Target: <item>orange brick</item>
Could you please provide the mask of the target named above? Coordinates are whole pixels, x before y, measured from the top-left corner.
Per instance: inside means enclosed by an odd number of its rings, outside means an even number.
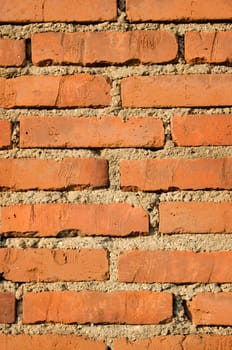
[[[198,0],[175,0],[175,2],[170,3],[170,0],[162,0],[162,2],[159,0],[126,0],[126,6],[127,16],[130,22],[131,21],[191,21],[195,20],[199,21],[220,20],[230,20],[232,16],[232,5],[230,0],[217,1],[205,0],[204,1]]]
[[[102,323],[125,324],[158,324],[161,322],[169,320],[172,316],[172,294],[166,293],[158,293],[147,291],[135,292],[137,291],[129,291],[109,292],[109,293],[94,291],[87,291],[77,292],[66,291],[62,292],[54,292],[28,293],[24,295],[23,304],[23,323],[54,322],[69,324],[78,322],[83,324],[91,322],[97,324]]]
[[[117,15],[117,5],[116,0],[84,0],[86,1],[78,0],[72,0],[71,2],[68,0],[15,0],[0,0],[0,6],[1,10],[0,15],[0,22],[24,23],[37,22],[99,22],[111,20],[115,20]]]
[[[102,249],[83,249],[79,250],[63,249],[58,249],[52,250],[44,248],[40,249],[32,249],[0,248],[0,272],[5,280],[10,280],[16,282],[37,282],[41,281],[45,282],[66,281],[79,281],[102,280],[106,280],[108,276],[108,263],[107,252]]]
[[[61,161],[26,158],[22,158],[18,159],[0,159],[0,185],[1,189],[24,190],[32,189],[43,190],[81,189],[91,187],[96,188],[108,186],[108,164],[106,160],[102,159],[88,158],[90,159],[74,158],[67,158]]]
[[[42,117],[26,116],[20,118],[20,147],[24,148],[31,147],[40,147],[53,148],[57,147],[68,148],[80,147],[82,148],[107,147],[111,148],[124,147],[141,147],[158,148],[163,146],[164,142],[164,131],[163,124],[161,120],[153,117],[131,118],[125,121],[118,117],[103,117],[99,118],[93,117],[83,117],[79,118],[66,116],[62,117],[48,116]]]
[[[125,160],[121,161],[121,186],[123,190],[131,190],[152,191],[176,189],[195,189],[232,189],[232,179],[231,175],[232,171],[232,158],[210,159],[177,159],[167,158],[165,159]]]
[[[127,340],[129,339],[124,338],[120,338],[115,340],[114,343],[114,350],[154,350],[187,350],[182,347],[182,343],[184,338],[183,336],[158,336],[154,337],[145,339],[139,339],[132,341]]]
[[[6,148],[11,146],[11,123],[9,121],[5,120],[0,120],[0,149],[2,148]]]
[[[232,252],[226,251],[206,253],[196,253],[189,251],[178,251],[166,250],[160,251],[138,250],[134,250],[123,253],[119,258],[118,267],[118,278],[120,282],[128,282],[151,283],[155,282],[166,283],[193,283],[197,282],[208,283],[217,283],[232,282],[232,273],[231,269],[232,259]]]
[[[189,74],[187,75],[168,75],[146,76],[136,76],[123,79],[121,83],[121,89],[122,103],[123,107],[192,107],[197,106],[201,107],[218,106],[232,106],[232,96],[230,92],[232,88],[232,74]]]
[[[179,146],[195,146],[216,145],[214,146],[232,145],[232,115],[188,115],[181,117],[177,116],[173,116],[171,124],[172,134],[173,141]]]
[[[32,60],[34,65],[59,64],[78,64],[82,65],[105,64],[136,64],[163,63],[172,61],[176,59],[178,50],[178,46],[175,34],[164,31],[149,30],[149,31],[113,32],[87,32],[65,33],[53,33],[55,32],[34,34],[32,37]]]
[[[189,311],[191,315],[192,321],[194,324],[201,325],[219,325],[228,326],[232,325],[232,293],[223,292],[221,293],[198,293],[191,301],[187,302],[187,306]]]
[[[6,235],[35,236],[39,237],[46,236],[55,236],[64,231],[71,230],[77,230],[79,235],[126,236],[136,233],[148,234],[149,230],[149,222],[148,215],[142,207],[132,207],[128,204],[124,203],[106,204],[60,204],[58,203],[54,204],[50,204],[18,205],[1,208],[1,214],[2,218],[0,231]]]
[[[163,233],[232,233],[232,202],[224,202],[220,203],[206,202],[162,202],[159,206],[160,218],[159,227],[159,231]],[[213,221],[212,218],[212,212],[213,214]]]
[[[213,32],[189,32],[185,34],[185,58],[187,62],[191,64],[202,63],[232,63],[232,48],[231,50],[232,42],[232,31],[217,31]]]
[[[95,107],[106,106],[110,104],[110,85],[103,76],[84,74],[76,74],[78,75],[60,76],[53,76],[49,75],[45,76],[22,76],[10,79],[0,78],[0,107],[6,108],[21,107],[27,106],[30,107],[56,107],[60,108],[65,107]]]
[[[13,293],[9,292],[0,292],[0,323],[14,323],[15,321],[15,317],[16,301],[15,296]]]
[[[60,335],[56,334],[36,335],[10,335],[0,334],[0,338],[1,350],[42,350],[50,350],[54,349],[59,350],[72,350],[76,349],[81,350],[106,350],[106,346],[104,342],[87,339],[73,335]]]
[[[150,338],[131,341],[125,338],[117,339],[114,342],[114,350],[148,350],[146,349],[155,350],[204,350],[208,349],[213,350],[217,350],[221,349],[226,350],[231,350],[232,346],[232,336],[223,336],[200,334],[198,335],[192,334],[188,335],[182,336],[158,336]]]
[[[26,57],[26,53],[25,40],[16,40],[5,38],[7,39],[0,39],[0,66],[6,66],[4,67],[11,66],[20,66],[24,64]]]

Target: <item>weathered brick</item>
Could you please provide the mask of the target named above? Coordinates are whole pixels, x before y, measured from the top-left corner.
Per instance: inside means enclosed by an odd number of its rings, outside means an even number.
[[[130,21],[185,21],[193,21],[197,20],[201,21],[218,20],[230,20],[232,17],[232,5],[230,0],[221,0],[212,2],[211,0],[203,0],[205,1],[197,0],[175,0],[175,2],[170,3],[170,0],[162,0],[162,2],[159,0],[126,0],[126,6],[127,16]]]
[[[108,165],[107,161],[103,159],[88,158],[67,158],[61,161],[26,158],[21,158],[19,159],[0,159],[0,188],[4,189],[21,190],[35,189],[46,190],[79,189],[90,187],[95,188],[104,187],[108,185]]]
[[[168,75],[146,76],[136,76],[123,79],[121,83],[121,89],[122,103],[123,107],[192,107],[197,106],[201,107],[218,106],[232,106],[232,96],[230,92],[232,88],[232,79],[231,74],[188,74],[186,75]]]
[[[78,231],[78,235],[127,236],[136,233],[148,234],[149,230],[149,222],[148,215],[142,207],[132,207],[128,204],[124,203],[104,204],[60,204],[58,203],[54,204],[50,204],[18,205],[1,208],[1,226],[0,230],[4,235],[35,236],[39,237],[46,236],[55,236],[65,231],[70,230]]]
[[[11,146],[11,123],[9,121],[5,120],[0,120],[0,149],[2,148],[6,148]]]
[[[116,0],[84,0],[86,1],[78,0],[72,0],[71,2],[68,0],[15,0],[0,0],[0,6],[1,10],[0,15],[0,22],[20,23],[41,22],[99,22],[111,20],[115,20],[117,15],[117,4]]]
[[[15,315],[16,301],[15,296],[13,293],[9,292],[0,292],[0,323],[14,323],[15,321]]]
[[[172,32],[150,30],[148,31],[112,32],[89,32],[67,33],[53,33],[55,32],[34,34],[32,37],[32,60],[35,65],[58,64],[77,64],[81,65],[106,64],[136,64],[163,63],[172,61],[176,59],[178,50],[177,40]]]
[[[50,350],[54,349],[59,350],[72,350],[76,349],[81,350],[106,350],[106,346],[104,342],[100,341],[97,341],[73,335],[43,334],[45,335],[30,335],[26,334],[16,335],[10,335],[0,334],[0,338],[1,350],[42,350]]]
[[[103,76],[86,74],[76,74],[78,75],[54,76],[49,75],[39,76],[22,76],[10,79],[0,78],[0,107],[6,108],[23,107],[55,107],[59,108],[66,107],[92,107],[108,106],[111,100],[110,93],[110,85]]]
[[[228,326],[232,325],[232,293],[226,292],[217,293],[213,293],[207,292],[209,293],[198,293],[191,301],[187,302],[187,306],[189,311],[191,315],[192,321],[194,324],[201,325],[221,325]]]
[[[197,282],[208,283],[217,283],[232,282],[232,273],[231,269],[232,259],[232,252],[228,251],[195,253],[190,251],[164,250],[162,251],[136,250],[124,252],[119,258],[118,267],[118,278],[120,282],[128,282],[151,283],[155,282],[166,283],[193,283]]]
[[[108,263],[107,252],[102,249],[82,249],[78,250],[64,249],[54,249],[52,250],[44,248],[38,249],[32,249],[0,248],[0,272],[5,280],[10,280],[16,282],[34,282],[44,281],[48,282],[63,281],[78,281],[101,280],[106,280],[108,276]]]
[[[182,347],[182,343],[184,338],[183,336],[158,336],[154,337],[145,339],[139,339],[132,341],[130,341],[126,338],[120,338],[115,340],[114,343],[114,350],[157,350],[187,350]]]
[[[158,148],[163,146],[164,142],[164,130],[162,120],[153,117],[131,118],[125,121],[118,117],[103,117],[99,118],[93,117],[83,117],[79,118],[67,116],[44,116],[26,116],[20,118],[20,147],[24,148],[31,147],[40,147],[52,148],[57,147],[68,148],[79,147],[83,148],[106,147],[112,148],[121,147],[141,147]]]
[[[195,189],[232,189],[232,179],[231,175],[232,171],[232,158],[210,159],[183,159],[167,158],[165,159],[125,160],[121,161],[121,186],[123,190],[133,190],[152,191],[176,189]]]
[[[217,350],[221,349],[226,350],[231,350],[232,346],[232,336],[222,336],[202,334],[197,335],[193,334],[182,336],[158,336],[150,338],[131,341],[125,338],[116,339],[114,342],[114,350],[163,350],[204,350],[208,349],[213,350]]]
[[[163,233],[232,233],[232,202],[223,202],[219,203],[209,202],[161,202],[159,206],[160,219],[159,224],[159,231]]]
[[[172,316],[172,294],[168,293],[158,293],[147,291],[121,291],[108,293],[95,291],[87,291],[77,292],[65,291],[63,292],[54,292],[28,293],[24,295],[23,304],[23,323],[54,322],[69,324],[78,322],[83,324],[91,322],[97,324],[101,323],[132,324],[158,324],[161,322],[169,320]]]
[[[20,66],[24,64],[26,57],[26,53],[25,40],[16,40],[5,38],[4,39],[0,39],[0,66],[5,66],[3,67],[12,66]]]
[[[173,116],[171,123],[172,138],[176,145],[181,146],[195,146],[216,145],[214,146],[232,145],[232,115],[188,115],[181,117],[177,116]]]
[[[185,58],[187,62],[191,64],[202,63],[232,63],[232,48],[231,50],[232,42],[232,31],[217,31],[213,32],[189,32],[185,34]]]

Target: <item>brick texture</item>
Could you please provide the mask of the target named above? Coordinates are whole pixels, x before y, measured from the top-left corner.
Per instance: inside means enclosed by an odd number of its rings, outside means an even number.
[[[191,202],[187,203],[183,202],[162,202],[159,206],[160,220],[159,227],[159,231],[163,233],[232,233],[232,202],[223,202],[219,203],[207,202]],[[212,218],[212,212],[213,214],[213,221]]]
[[[64,249],[54,249],[52,250],[44,248],[38,249],[32,249],[0,248],[0,273],[3,274],[5,280],[10,280],[16,282],[37,282],[41,281],[45,282],[64,281],[79,281],[102,280],[106,280],[108,276],[108,263],[107,252],[102,249],[82,249],[78,250]]]
[[[232,282],[232,274],[231,270],[232,256],[232,252],[228,252],[224,251],[207,253],[196,253],[189,251],[180,251],[164,250],[162,251],[134,250],[123,253],[119,258],[118,269],[118,278],[120,282],[128,282],[151,283],[155,282],[166,283],[193,283],[197,282],[208,283],[217,283]]]
[[[110,85],[103,76],[84,74],[76,74],[78,75],[62,76],[54,76],[50,75],[44,76],[24,76],[8,79],[0,78],[0,107],[6,108],[23,107],[55,107],[59,108],[66,107],[95,107],[106,106],[110,104]]]
[[[14,323],[15,321],[16,301],[15,296],[13,293],[9,292],[0,292],[0,323],[7,323],[5,324]]]
[[[81,189],[89,187],[97,188],[100,187],[104,187],[108,185],[108,165],[106,160],[90,158],[89,159],[73,158],[67,158],[61,161],[26,158],[20,159],[0,159],[0,186],[2,189],[23,190],[36,189],[44,190]]]
[[[9,121],[5,120],[0,120],[0,149],[5,148],[7,148],[11,146],[11,123]]]
[[[175,35],[171,33],[163,31],[156,31],[151,30],[147,31],[115,32],[98,32],[76,33],[50,33],[34,34],[32,37],[32,60],[35,65],[51,64],[65,64],[69,63],[82,65],[115,64],[141,63],[145,64],[154,63],[163,63],[175,60],[177,56],[178,47]],[[75,50],[71,49],[74,47],[78,48]]]
[[[138,118],[132,117],[125,121],[118,117],[104,117],[100,118],[92,117],[86,117],[78,118],[67,116],[61,117],[47,116],[41,117],[25,116],[20,119],[20,147],[25,148],[29,147],[64,148],[75,148],[73,147],[89,148],[110,147],[108,148],[127,147],[139,147],[158,148],[163,146],[164,142],[164,130],[162,121],[154,117],[146,117]]]
[[[221,349],[226,350],[230,350],[232,346],[232,336],[224,336],[210,335],[200,334],[198,335],[192,334],[188,335],[182,336],[158,336],[150,338],[131,341],[125,338],[116,339],[114,342],[114,350],[145,350],[149,349],[154,350],[158,349],[161,350],[207,350],[205,349],[216,350]]]
[[[172,133],[172,138],[176,145],[181,146],[207,146],[216,145],[214,146],[232,145],[232,119],[231,115],[188,115],[181,117],[177,116],[173,116],[171,125]]]
[[[0,14],[0,22],[20,23],[41,22],[100,22],[108,20],[115,20],[117,11],[116,8],[116,0],[85,0],[84,2],[81,0],[72,0],[72,2],[65,0],[22,0],[0,0],[1,13]]]
[[[200,0],[175,0],[175,2],[170,5],[170,0],[162,0],[162,4],[159,0],[143,0],[142,2],[139,0],[126,0],[127,10],[127,16],[130,21],[196,21],[223,20],[230,20],[232,17],[232,5],[230,0],[215,1],[213,2],[210,0],[204,0],[204,3]]]
[[[201,189],[232,189],[232,180],[231,176],[232,168],[232,158],[214,159],[166,159],[153,159],[121,161],[121,186],[123,190],[134,190],[151,191],[177,189],[192,189],[196,190]]]
[[[123,107],[192,107],[197,106],[201,107],[218,106],[232,106],[232,97],[230,93],[232,86],[231,74],[189,74],[187,75],[174,75],[140,76],[129,77],[122,80],[121,89],[122,103]]]
[[[72,335],[44,334],[46,335],[10,335],[0,334],[0,338],[1,350],[42,350],[49,350],[53,349],[60,350],[66,349],[67,350],[72,350],[76,349],[81,350],[90,350],[88,349],[97,350],[106,350],[106,345],[101,341],[97,341],[76,336]]]
[[[187,62],[191,64],[200,63],[232,63],[232,51],[231,47],[232,43],[232,31],[217,31],[215,32],[189,32],[185,34],[185,58]]]
[[[26,57],[26,53],[25,40],[15,40],[6,38],[4,39],[0,39],[0,66],[8,67],[9,66],[20,66],[24,64]]]
[[[53,322],[59,322],[67,324],[76,322],[84,324],[89,322],[99,324],[99,323],[134,324],[158,324],[161,322],[169,320],[172,316],[172,295],[168,293],[158,293],[147,291],[135,292],[137,291],[124,291],[107,293],[94,291],[85,291],[77,293],[67,291],[63,292],[28,293],[24,296],[23,303],[23,323]]]
[[[68,230],[77,231],[79,235],[126,236],[137,233],[148,234],[149,228],[149,222],[148,215],[142,207],[132,207],[128,204],[124,203],[102,204],[88,204],[84,205],[78,204],[60,204],[47,204],[19,205],[4,207],[1,208],[1,216],[2,218],[0,231],[5,235],[33,236],[38,237],[59,235]]]
[[[223,293],[198,293],[191,301],[187,302],[187,306],[189,310],[193,323],[199,325],[219,325],[228,326],[232,324],[232,314],[231,309],[232,297],[232,293],[221,292]]]

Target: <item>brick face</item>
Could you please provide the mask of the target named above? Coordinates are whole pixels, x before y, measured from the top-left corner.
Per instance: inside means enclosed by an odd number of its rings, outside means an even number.
[[[5,120],[0,120],[0,149],[10,147],[11,145],[11,123],[9,121]]]
[[[34,34],[32,37],[32,60],[34,64],[41,65],[49,63],[56,64],[70,64],[70,63],[82,65],[116,64],[141,63],[145,64],[154,63],[163,63],[175,60],[177,56],[178,47],[175,35],[171,33],[163,31],[150,31],[112,32],[99,32],[77,33],[50,33]],[[72,47],[77,47],[77,50],[72,50]]]
[[[15,317],[16,317],[15,313],[16,309],[16,301],[15,296],[13,293],[9,292],[0,292],[0,323],[4,323],[8,324],[16,322],[15,321]]]
[[[4,108],[25,107],[55,107],[59,108],[66,107],[95,107],[106,106],[110,104],[110,85],[104,77],[95,75],[85,74],[76,74],[78,75],[62,76],[53,76],[49,75],[45,76],[24,76],[8,79],[0,78],[0,107]]]
[[[232,161],[230,158],[226,159],[171,159],[152,159],[121,161],[121,187],[125,190],[130,190],[153,191],[175,189],[192,189],[196,190],[201,189],[220,189],[231,189],[232,187],[231,173],[232,169]]]
[[[8,67],[9,66],[21,66],[24,64],[26,57],[26,51],[25,40],[14,40],[6,38],[7,39],[0,39],[0,66]]]
[[[92,158],[88,159],[74,158],[67,158],[61,161],[36,159],[30,158],[24,158],[20,159],[0,159],[0,186],[2,189],[23,190],[35,189],[48,190],[60,190],[66,188],[80,189],[90,187],[96,188],[99,187],[106,187],[108,184],[108,168],[107,161],[102,159],[96,159]],[[40,176],[41,172],[44,176]]]
[[[123,107],[145,107],[189,107],[232,106],[232,98],[229,92],[232,87],[232,80],[230,74],[189,74],[187,75],[162,75],[145,77],[143,76],[136,76],[123,79],[121,85],[121,94]]]
[[[90,0],[80,1],[82,0],[73,0],[72,2],[60,0],[48,0],[45,2],[42,0],[0,0],[1,9],[0,22],[20,23],[43,22],[100,22],[108,20],[114,20],[116,17],[116,0],[95,0],[94,2]]]
[[[53,148],[74,148],[76,147],[89,148],[110,147],[108,148],[128,147],[161,148],[164,143],[164,130],[162,121],[154,117],[143,117],[139,118],[133,117],[123,122],[119,117],[103,117],[99,118],[93,117],[86,118],[64,117],[35,117],[25,116],[20,119],[20,145],[22,148],[33,147],[42,148],[40,147]],[[97,132],[98,137],[95,136]]]
[[[1,215],[2,219],[1,226],[1,231],[3,235],[9,236],[13,235],[28,236],[46,237],[59,235],[60,232],[71,230],[77,231],[77,234],[85,236],[91,235],[114,236],[126,236],[137,233],[148,234],[149,228],[149,220],[148,215],[142,207],[131,207],[130,205],[122,203],[102,204],[88,204],[84,205],[72,204],[62,204],[58,203],[56,204],[15,205],[1,208]]]
[[[103,323],[130,324],[158,324],[172,317],[172,295],[168,293],[157,293],[145,291],[140,292],[132,291],[124,291],[108,293],[92,291],[85,291],[77,293],[67,291],[63,292],[28,293],[24,296],[23,305],[23,322],[27,324],[33,323],[44,322],[74,323],[76,322],[85,324],[90,322],[98,324]],[[37,305],[41,307],[38,309]]]
[[[83,249],[79,250],[63,249],[54,249],[52,250],[44,248],[38,249],[32,249],[0,248],[0,273],[3,273],[4,279],[19,282],[36,282],[41,281],[45,282],[64,281],[78,281],[101,280],[106,280],[108,277],[108,265],[107,252],[102,249]]]

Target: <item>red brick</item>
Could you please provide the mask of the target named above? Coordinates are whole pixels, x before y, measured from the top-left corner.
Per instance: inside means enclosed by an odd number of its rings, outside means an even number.
[[[165,159],[125,160],[121,161],[121,186],[123,190],[131,190],[152,191],[176,189],[195,189],[232,189],[232,179],[231,175],[232,171],[232,158],[210,159],[183,159],[167,158]]]
[[[162,202],[159,206],[160,217],[159,226],[159,231],[163,233],[232,233],[232,202],[212,203],[214,202]],[[213,214],[213,220],[211,219]]]
[[[158,336],[154,337],[145,339],[139,339],[132,341],[127,340],[129,339],[124,338],[120,338],[115,340],[114,343],[114,350],[168,350],[185,350],[182,346],[182,341],[183,343],[184,336]]]
[[[202,63],[232,63],[232,48],[231,50],[232,42],[232,31],[218,31],[214,32],[189,32],[185,34],[185,58],[187,62],[191,64]]]
[[[5,235],[36,236],[36,237],[49,236],[55,236],[59,233],[68,230],[77,230],[79,235],[126,236],[136,233],[148,234],[149,230],[149,222],[148,215],[142,207],[132,207],[128,204],[124,203],[106,204],[52,204],[17,205],[1,208],[1,214],[2,218],[0,231]]]
[[[95,291],[87,291],[77,292],[65,291],[63,292],[54,292],[28,293],[24,296],[23,303],[23,323],[54,322],[69,324],[78,322],[83,324],[92,322],[96,324],[103,323],[126,324],[158,324],[162,322],[167,321],[172,317],[172,294],[166,293],[158,293],[147,291],[138,292],[134,291],[121,291],[108,293]]]
[[[82,148],[107,147],[111,148],[122,147],[141,147],[158,148],[163,146],[164,142],[164,130],[162,120],[153,117],[131,118],[125,121],[118,117],[103,117],[99,118],[93,117],[83,117],[79,118],[66,116],[47,116],[43,117],[25,116],[20,119],[20,147],[24,148],[31,147],[40,147],[53,148],[57,147],[68,148],[80,147]]]
[[[108,106],[110,103],[110,85],[103,76],[84,74],[76,74],[78,75],[60,76],[53,76],[49,75],[39,76],[22,76],[10,79],[0,78],[0,107],[6,108],[21,107],[27,106],[30,107],[56,107],[60,108],[65,107],[86,107],[95,106],[93,107]]]
[[[197,106],[201,107],[218,106],[232,106],[232,97],[231,93],[232,85],[232,74],[189,74],[187,75],[168,75],[146,76],[136,76],[123,79],[121,85],[121,94],[123,107],[192,107]]]
[[[217,350],[221,349],[226,350],[231,350],[232,346],[232,336],[223,336],[200,334],[198,335],[192,334],[188,335],[182,336],[158,336],[150,338],[131,341],[125,338],[117,339],[114,342],[114,350],[176,350]]]
[[[2,148],[6,148],[11,146],[11,123],[9,121],[5,120],[0,120],[0,149]]]
[[[15,313],[16,303],[15,296],[13,293],[9,292],[0,292],[0,323],[14,323],[15,321]]]
[[[201,21],[218,20],[230,20],[232,17],[232,5],[230,0],[221,0],[212,2],[211,0],[203,0],[205,1],[197,0],[175,0],[175,2],[170,3],[170,0],[163,0],[160,3],[160,0],[126,0],[127,16],[130,21],[193,21],[197,20]]]
[[[0,338],[1,350],[42,350],[50,350],[54,349],[59,350],[72,350],[76,349],[81,350],[106,350],[106,345],[102,342],[84,338],[73,335],[59,335],[55,334],[37,335],[10,335],[0,334]]]
[[[106,160],[102,159],[88,158],[89,159],[77,158],[67,158],[61,161],[26,158],[22,158],[18,159],[0,159],[0,188],[5,189],[11,189],[16,191],[33,189],[42,190],[82,189],[90,187],[95,188],[104,187],[108,185],[108,164]]]
[[[82,65],[105,64],[136,64],[163,63],[172,61],[176,59],[178,51],[178,47],[176,37],[172,32],[150,30],[148,31],[112,32],[87,32],[65,33],[53,33],[55,32],[35,34],[32,37],[32,60],[34,65],[55,64],[78,64]]]
[[[232,145],[232,115],[188,115],[181,117],[177,116],[173,116],[171,124],[172,134],[172,138],[176,145],[181,146],[193,146],[216,145],[214,146]]]
[[[217,283],[232,282],[232,273],[231,269],[232,261],[232,252],[226,251],[206,253],[195,253],[190,251],[164,250],[162,251],[136,250],[124,252],[119,258],[118,269],[118,278],[120,282],[128,282],[151,283],[155,282],[166,283],[193,283],[197,282],[208,283]]]
[[[102,249],[82,249],[78,250],[64,249],[58,249],[52,250],[44,248],[40,249],[32,249],[0,248],[0,272],[5,280],[10,280],[16,282],[37,282],[41,281],[45,282],[68,281],[79,281],[102,280],[106,280],[108,276],[108,263],[107,252]]]
[[[232,325],[232,293],[223,292],[221,293],[198,293],[191,301],[187,302],[187,306],[189,311],[191,315],[192,321],[194,324],[201,325],[221,325],[228,326]]]
[[[4,67],[11,66],[20,66],[24,64],[26,57],[26,53],[25,40],[15,40],[6,38],[4,39],[0,39],[0,66],[6,66]]]
[[[86,1],[78,0],[67,1],[61,0],[0,0],[0,5],[1,9],[0,16],[0,22],[22,23],[39,22],[101,22],[116,19],[117,13],[117,5],[116,0],[84,0]]]

